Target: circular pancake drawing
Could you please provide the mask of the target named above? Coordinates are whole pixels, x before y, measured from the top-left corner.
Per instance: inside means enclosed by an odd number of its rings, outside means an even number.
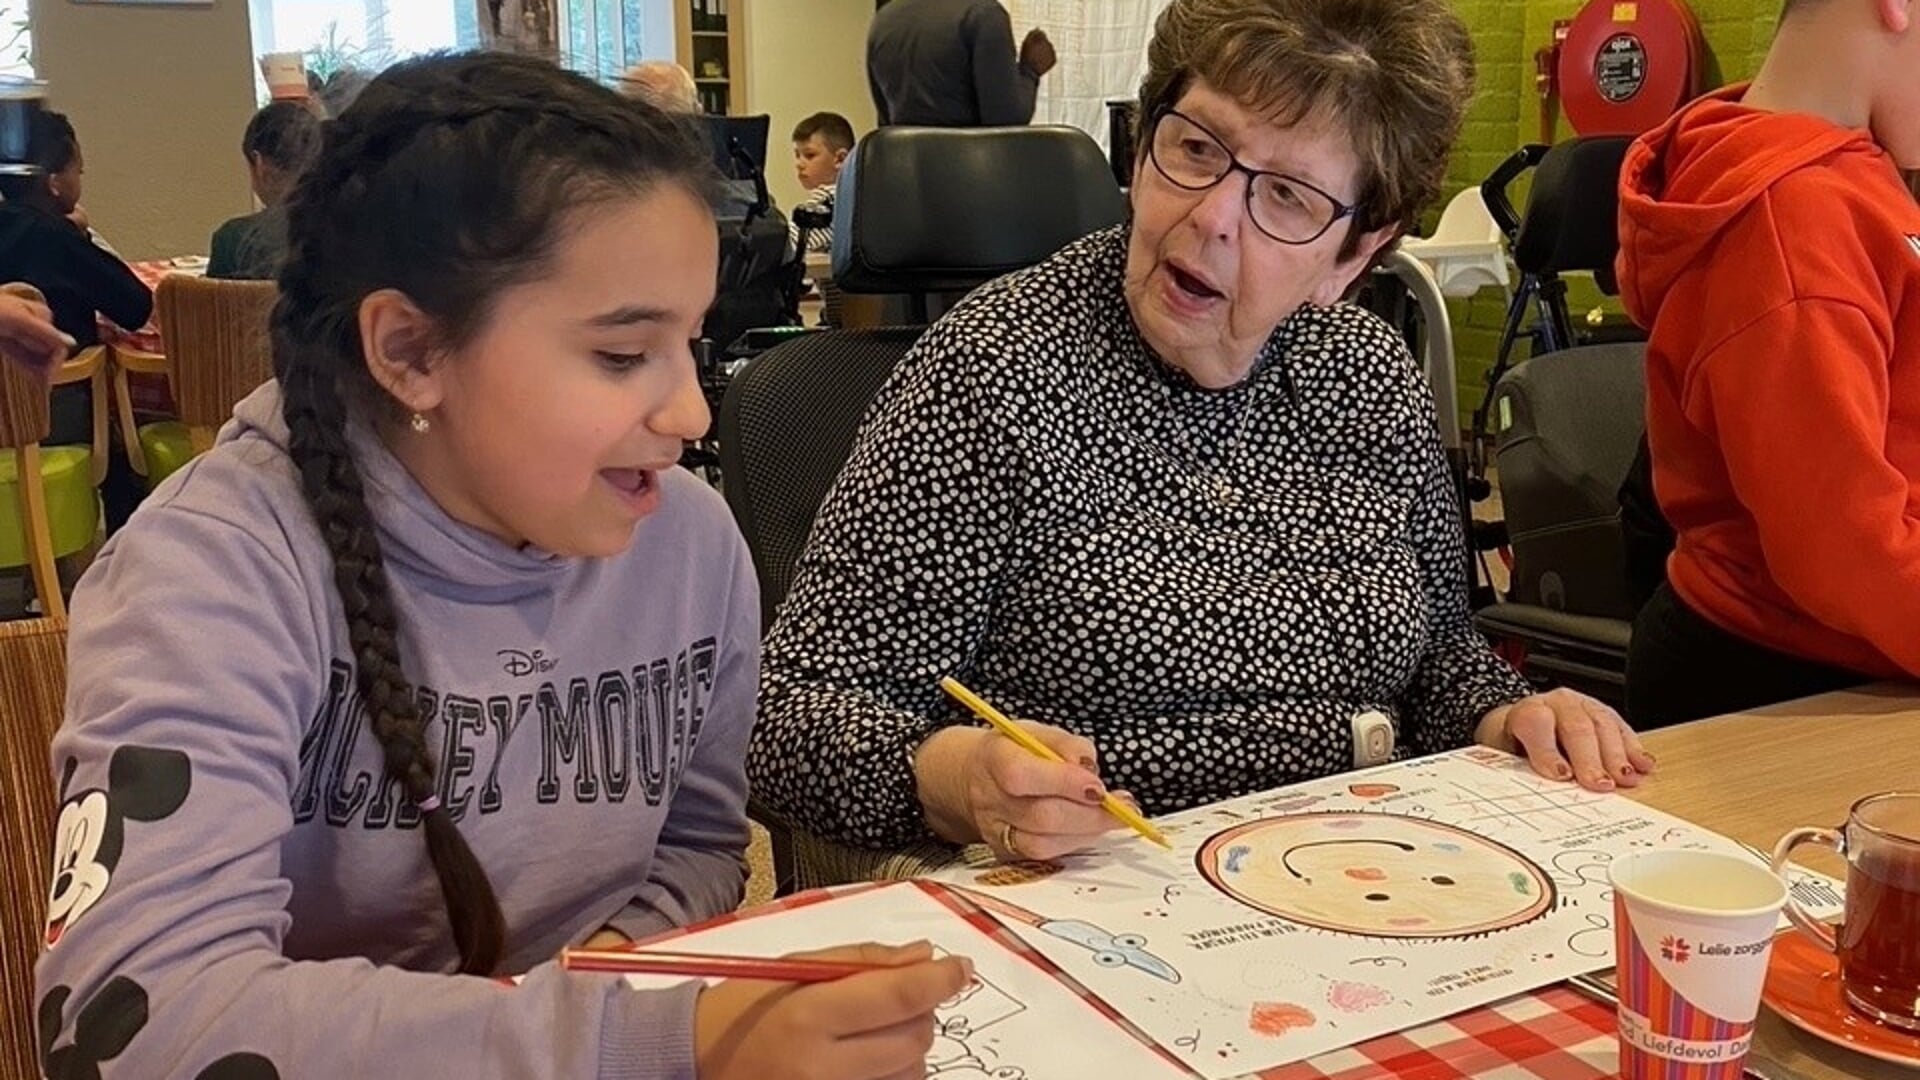
[[[1261,819],[1215,834],[1201,848],[1196,859],[1202,876],[1226,895],[1253,908],[1302,925],[1346,934],[1401,939],[1438,939],[1482,935],[1523,925],[1553,910],[1556,892],[1547,874],[1532,861],[1500,843],[1445,823],[1384,813],[1316,812]]]

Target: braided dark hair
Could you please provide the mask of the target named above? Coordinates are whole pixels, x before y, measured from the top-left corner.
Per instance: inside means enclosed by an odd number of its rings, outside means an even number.
[[[389,773],[415,803],[434,807],[435,772],[413,688],[402,669],[397,621],[379,544],[347,433],[355,410],[399,410],[368,370],[357,323],[360,304],[374,290],[397,289],[436,322],[442,351],[457,349],[483,329],[492,299],[509,286],[537,279],[550,265],[566,219],[608,199],[641,194],[661,183],[679,183],[705,199],[713,190],[712,167],[703,143],[681,122],[541,60],[501,54],[435,55],[398,64],[372,82],[349,110],[323,127],[321,151],[295,187],[288,204],[289,251],[272,320],[274,355],[294,464],[333,564],[357,667],[357,684]],[[445,808],[424,811],[423,829],[465,973],[491,973],[505,952],[504,920],[490,882]]]

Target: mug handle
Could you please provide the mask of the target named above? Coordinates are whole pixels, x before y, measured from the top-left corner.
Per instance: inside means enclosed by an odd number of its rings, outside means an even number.
[[[1791,853],[1801,844],[1815,842],[1830,848],[1844,857],[1847,853],[1845,836],[1840,832],[1829,828],[1803,827],[1791,831],[1781,839],[1774,850],[1771,860],[1771,871],[1791,886],[1787,870]],[[1806,913],[1789,890],[1784,911],[1795,928],[1811,937],[1828,951],[1838,954],[1837,938],[1830,926]]]

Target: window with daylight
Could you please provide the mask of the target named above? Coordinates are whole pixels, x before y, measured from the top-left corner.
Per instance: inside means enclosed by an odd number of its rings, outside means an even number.
[[[673,60],[676,54],[672,0],[563,0],[561,49],[563,62],[574,70],[611,84],[628,66],[648,60]]]
[[[489,0],[249,0],[254,55],[291,52],[304,54],[310,78],[323,84],[344,74],[370,77],[397,60],[429,51],[478,47],[482,45],[481,20]],[[259,83],[259,94],[265,100],[265,84]]]
[[[676,48],[673,0],[249,0],[255,54],[294,52],[303,54],[312,80],[324,84],[344,73],[369,77],[399,59],[436,50],[486,48],[548,56],[603,82],[612,83],[629,65],[652,59],[674,59]],[[24,0],[0,0],[0,12],[21,11],[7,23],[18,22],[24,36]],[[262,81],[258,87],[263,101],[267,90]]]
[[[28,0],[0,0],[0,76],[32,77],[34,73],[31,32],[28,14]]]

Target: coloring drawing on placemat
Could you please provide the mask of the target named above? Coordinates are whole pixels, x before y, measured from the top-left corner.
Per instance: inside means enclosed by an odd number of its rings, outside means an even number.
[[[1221,893],[1257,910],[1303,925],[1342,933],[1403,939],[1469,937],[1517,927],[1550,912],[1556,898],[1553,884],[1541,867],[1511,848],[1474,833],[1438,821],[1376,813],[1335,811],[1287,815],[1241,825],[1210,837],[1198,854],[1200,874]]]
[[[1626,799],[1536,777],[1522,760],[1494,750],[1474,748],[1274,790],[1166,816],[1155,821],[1175,846],[1170,854],[1119,832],[1092,852],[1047,863],[954,868],[934,877],[985,910],[1174,1056],[1203,1076],[1224,1080],[1305,1059],[1611,965],[1612,901],[1607,872],[1614,857],[1649,847],[1704,848],[1745,855],[1735,842]]]

